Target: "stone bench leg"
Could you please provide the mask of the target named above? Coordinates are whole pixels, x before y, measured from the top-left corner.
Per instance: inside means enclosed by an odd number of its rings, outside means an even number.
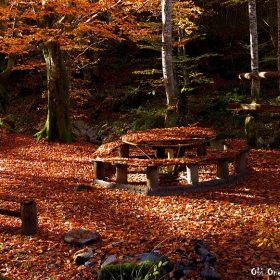
[[[95,179],[102,180],[105,178],[105,164],[103,162],[95,161],[94,164],[94,171]]]
[[[248,153],[246,151],[242,152],[237,155],[236,154],[234,166],[235,168],[235,172],[238,173],[245,171],[247,167],[246,154]]]
[[[127,165],[119,164],[117,164],[116,167],[116,183],[125,184],[127,184]]]
[[[198,184],[199,181],[198,176],[198,164],[187,164],[186,168],[187,170],[187,178],[188,184],[192,184],[194,185]]]
[[[150,190],[154,190],[158,188],[159,184],[159,167],[157,166],[147,166],[147,175],[146,173],[147,179],[147,188]]]
[[[228,159],[218,159],[217,162],[217,178],[220,179],[225,178],[229,178],[229,174]]]

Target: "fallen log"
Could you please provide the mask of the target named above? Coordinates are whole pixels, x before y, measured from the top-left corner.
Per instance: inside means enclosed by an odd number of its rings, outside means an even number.
[[[249,80],[256,79],[263,79],[276,80],[280,79],[280,72],[276,71],[268,71],[264,72],[259,72],[243,73],[239,74],[239,78],[240,80],[249,79]]]

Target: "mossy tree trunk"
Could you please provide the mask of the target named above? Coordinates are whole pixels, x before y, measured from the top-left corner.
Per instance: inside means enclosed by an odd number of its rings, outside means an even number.
[[[42,130],[35,134],[35,135],[39,141],[45,134],[47,141],[53,141],[57,140],[61,142],[72,142],[72,136],[70,124],[70,108],[69,85],[69,78],[62,55],[60,44],[56,41],[48,41],[44,46],[43,50],[43,54],[46,62],[47,74],[48,107],[48,112],[47,119],[45,125]]]

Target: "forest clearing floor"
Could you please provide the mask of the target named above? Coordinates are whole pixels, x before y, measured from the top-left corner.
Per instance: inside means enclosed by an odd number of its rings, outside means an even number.
[[[94,279],[90,268],[76,265],[73,260],[73,254],[81,248],[69,245],[64,242],[64,235],[72,229],[82,228],[99,232],[102,240],[89,246],[95,251],[91,261],[97,265],[93,268],[98,270],[102,262],[110,255],[122,256],[142,253],[148,248],[152,250],[157,247],[160,251],[174,261],[180,257],[175,250],[192,250],[190,239],[202,239],[210,244],[209,250],[217,256],[216,270],[222,275],[222,279],[280,279],[280,275],[269,278],[268,273],[273,271],[280,274],[279,226],[280,222],[280,150],[251,150],[248,154],[248,178],[232,186],[203,192],[159,197],[136,195],[121,191],[109,190],[93,185],[94,167],[91,158],[97,147],[91,144],[77,142],[69,144],[38,142],[32,136],[20,134],[2,134],[0,141],[0,194],[9,194],[22,197],[34,197],[37,204],[39,229],[35,236],[22,236],[21,231],[21,221],[17,218],[0,215],[0,273],[14,279],[30,280],[35,279]],[[91,185],[93,190],[78,192],[73,190],[78,184]],[[122,242],[120,246],[111,246],[117,242]],[[258,269],[264,274],[257,276]]]

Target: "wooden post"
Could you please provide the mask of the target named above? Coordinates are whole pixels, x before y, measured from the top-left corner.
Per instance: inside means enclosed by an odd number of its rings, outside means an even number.
[[[125,184],[127,184],[127,165],[121,164],[117,164],[116,167],[116,183]]]
[[[94,164],[94,169],[95,179],[103,180],[105,177],[105,169],[104,162],[99,161],[95,161]]]
[[[172,148],[168,149],[167,148],[168,155],[168,159],[170,159],[174,158],[174,149],[170,149]],[[168,173],[172,173],[174,166],[175,165],[169,165],[171,166],[167,166]]]
[[[129,146],[128,144],[124,144],[120,146],[118,150],[119,156],[121,157],[128,158],[129,156]]]
[[[247,151],[244,151],[236,155],[235,160],[235,172],[238,173],[245,171],[247,167],[246,157]]]
[[[155,157],[158,158],[164,158],[165,156],[165,148],[155,148]]]
[[[159,184],[158,180],[159,178],[159,173],[158,166],[147,166],[147,185],[148,189],[153,190],[157,189]]]
[[[27,203],[21,203],[21,210],[22,230],[22,234],[27,235],[33,235],[37,233],[38,228],[38,224],[37,211],[36,204],[34,200],[31,201]]]
[[[199,180],[198,175],[198,164],[196,163],[194,164],[187,164],[187,168],[186,166],[187,172],[187,178],[188,184],[192,184],[194,185],[198,184]]]
[[[217,178],[220,179],[225,178],[229,178],[229,171],[228,162],[228,158],[224,158],[226,159],[218,159],[217,162]]]
[[[207,142],[203,143],[197,147],[197,156],[201,156],[206,155],[207,143],[205,143]]]

